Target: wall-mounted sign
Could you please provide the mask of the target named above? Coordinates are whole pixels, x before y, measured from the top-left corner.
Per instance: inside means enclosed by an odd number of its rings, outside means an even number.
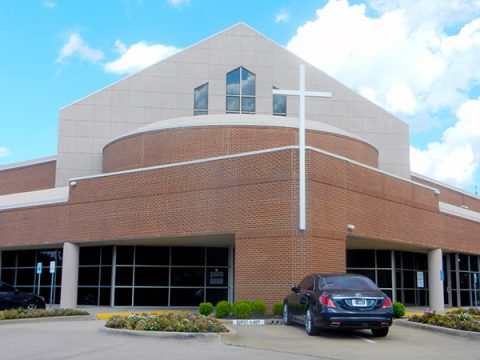
[[[417,271],[417,287],[419,288],[423,288],[425,287],[424,280],[424,272]]]
[[[215,271],[211,271],[209,274],[210,280],[210,285],[224,285],[224,274],[222,271],[218,271],[217,268]]]

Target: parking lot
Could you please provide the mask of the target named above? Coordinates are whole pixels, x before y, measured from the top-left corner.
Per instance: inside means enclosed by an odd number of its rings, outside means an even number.
[[[404,360],[421,359],[480,359],[480,341],[417,329],[394,325],[386,338],[373,338],[368,331],[346,332],[333,332],[314,337],[307,337],[302,327],[277,325],[263,326],[232,326],[234,332],[221,337],[211,336],[204,338],[168,338],[144,336],[113,335],[99,331],[104,322],[99,320],[88,320],[50,321],[41,320],[32,322],[0,323],[0,343],[2,350],[1,360],[62,359],[175,359],[264,359],[268,358],[297,360],[304,359],[400,359]]]
[[[310,337],[306,335],[302,326],[290,326],[276,325],[278,326],[234,327],[238,336],[224,336],[224,343],[237,346],[244,346],[259,349],[266,349],[283,353],[301,354],[328,359],[353,359],[357,360],[366,359],[390,359],[401,359],[405,360],[420,359],[480,359],[480,344],[478,340],[444,334],[415,328],[393,325],[388,336],[384,338],[373,338],[371,332],[366,330],[340,332],[336,331],[324,332],[321,336]]]

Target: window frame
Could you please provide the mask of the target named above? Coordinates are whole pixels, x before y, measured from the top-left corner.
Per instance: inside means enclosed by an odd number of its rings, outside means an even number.
[[[208,115],[208,105],[209,87],[209,83],[207,82],[205,83],[200,85],[195,88],[194,87],[193,107],[193,114],[194,116],[203,115]],[[203,88],[206,87],[206,108],[202,109],[203,108],[197,108],[196,105],[196,95],[197,91],[200,92],[202,88]]]
[[[256,114],[256,74],[241,66],[230,71],[226,73],[225,83],[226,87],[225,94],[226,98],[225,109],[227,114]],[[233,73],[239,70],[239,90],[238,94],[232,94],[228,93],[228,75]],[[247,95],[243,93],[243,88],[245,80],[243,80],[243,76],[244,72],[248,73],[253,75],[254,79],[253,91],[253,95]],[[238,110],[229,110],[228,108],[229,98],[238,100]],[[244,98],[245,100],[249,99],[253,100],[253,111],[248,111],[244,110]]]

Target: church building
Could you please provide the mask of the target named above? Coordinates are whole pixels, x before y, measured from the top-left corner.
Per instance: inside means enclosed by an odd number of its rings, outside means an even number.
[[[52,157],[0,166],[0,279],[24,291],[37,292],[65,308],[83,305],[125,307],[193,307],[204,301],[260,299],[270,304],[280,302],[305,275],[316,272],[349,272],[367,275],[394,300],[412,306],[429,306],[440,311],[447,307],[476,305],[479,301],[480,233],[480,197],[409,171],[409,125],[241,22],[149,67],[60,109],[59,116],[58,153]]]

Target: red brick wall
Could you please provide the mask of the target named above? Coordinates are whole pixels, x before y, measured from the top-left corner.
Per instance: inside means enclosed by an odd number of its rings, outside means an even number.
[[[361,238],[384,240],[393,243],[428,248],[440,247],[446,250],[480,254],[480,242],[477,235],[480,230],[480,224],[447,214],[440,213],[438,209],[438,197],[432,190],[343,161],[335,159],[319,153],[309,152],[308,198],[309,222],[311,229],[326,229],[346,233],[346,224],[355,224],[356,230],[350,235]]]
[[[4,170],[0,170],[0,196],[3,195],[24,192],[53,188],[55,185],[55,181],[56,161],[52,160],[47,162]]]
[[[475,211],[480,212],[480,200],[472,194],[471,196],[468,195],[443,186],[436,183],[425,180],[412,175],[412,180],[436,188],[440,190],[439,200],[446,203],[457,206],[467,206],[471,210]]]
[[[239,126],[235,127],[220,127],[199,127],[179,129],[172,129],[141,134],[118,140],[105,147],[103,164],[104,172],[108,172],[166,164],[238,153],[298,144],[298,130],[292,128]],[[378,167],[378,152],[370,144],[343,136],[315,131],[308,131],[306,140],[308,145],[349,158],[374,167]]]
[[[348,236],[378,240],[395,245],[399,244],[480,254],[480,224],[438,212],[437,197],[432,190],[326,155],[307,150],[308,188],[308,229],[305,234],[298,233],[297,172],[297,150],[286,151],[117,175],[80,180],[71,189],[69,204],[5,211],[0,211],[0,248],[23,245],[43,246],[65,242],[128,241],[136,239],[172,238],[171,244],[175,244],[175,237],[215,234],[235,234],[235,298],[265,298],[269,304],[280,300],[287,294],[292,283],[296,283],[306,274],[313,272],[345,271],[346,224],[355,224],[356,230]]]

